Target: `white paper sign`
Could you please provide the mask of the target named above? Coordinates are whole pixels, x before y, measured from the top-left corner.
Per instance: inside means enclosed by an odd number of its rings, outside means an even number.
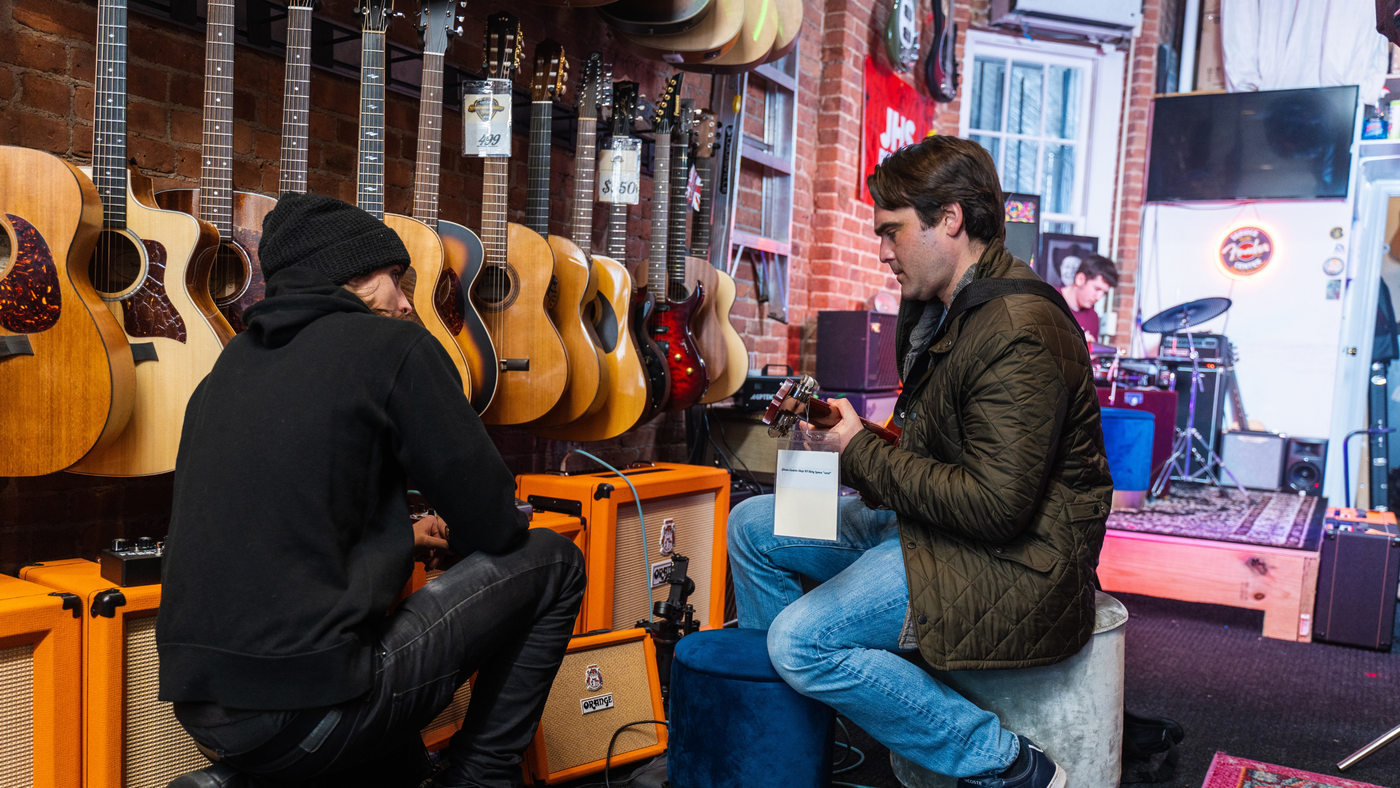
[[[463,107],[463,155],[483,157],[492,156],[509,156],[511,152],[511,83],[505,80],[464,81]]]
[[[779,450],[775,482],[774,535],[835,541],[837,537],[839,474],[839,453],[830,451]]]
[[[600,152],[597,201],[605,203],[635,205],[639,203],[640,187],[640,162],[641,140],[633,138],[615,138],[609,148]]]

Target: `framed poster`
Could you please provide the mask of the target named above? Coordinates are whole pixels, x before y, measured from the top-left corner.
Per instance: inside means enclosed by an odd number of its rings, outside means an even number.
[[[859,198],[868,204],[874,203],[866,187],[866,179],[880,162],[896,149],[916,143],[934,131],[936,105],[902,78],[868,56],[865,60],[864,83],[864,102],[862,124],[862,158],[858,188]]]
[[[1096,253],[1099,239],[1095,237],[1053,233],[1046,233],[1041,237],[1039,258],[1035,266],[1036,273],[1048,283],[1057,288],[1065,286],[1073,280],[1074,274],[1083,258]]]
[[[1004,193],[1005,212],[1004,217],[1006,235],[1005,244],[1008,250],[1017,258],[1035,267],[1035,262],[1039,256],[1040,216],[1040,199],[1039,195],[1016,193]]]

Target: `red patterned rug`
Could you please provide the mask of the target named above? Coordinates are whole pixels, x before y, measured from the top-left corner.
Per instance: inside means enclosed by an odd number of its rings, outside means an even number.
[[[1250,491],[1242,495],[1237,489],[1173,482],[1169,497],[1148,501],[1143,510],[1114,510],[1107,519],[1107,527],[1113,529],[1278,547],[1312,549],[1319,532],[1325,508],[1325,499],[1282,492]]]
[[[1221,751],[1216,753],[1202,788],[1385,788],[1369,783],[1364,783],[1292,769],[1235,757]]]

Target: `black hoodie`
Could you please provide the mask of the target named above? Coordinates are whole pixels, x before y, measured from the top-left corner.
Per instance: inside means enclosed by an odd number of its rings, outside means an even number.
[[[444,349],[420,325],[374,315],[357,297],[310,269],[293,266],[268,280],[268,297],[245,312],[248,329],[231,341],[187,405],[175,476],[173,513],[166,543],[162,600],[157,622],[162,701],[211,702],[238,709],[283,710],[318,707],[345,701],[369,691],[375,628],[410,577],[413,540],[405,495],[408,476],[450,527],[450,543],[457,553],[507,551],[523,536],[528,524],[514,506],[513,479],[463,393],[462,382]]]

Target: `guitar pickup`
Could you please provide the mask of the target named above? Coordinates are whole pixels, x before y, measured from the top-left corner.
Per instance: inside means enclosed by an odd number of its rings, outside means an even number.
[[[500,365],[500,371],[504,372],[515,371],[530,371],[529,358],[523,359],[501,359],[499,363]]]
[[[35,355],[28,336],[23,334],[0,336],[0,359],[22,355]]]

